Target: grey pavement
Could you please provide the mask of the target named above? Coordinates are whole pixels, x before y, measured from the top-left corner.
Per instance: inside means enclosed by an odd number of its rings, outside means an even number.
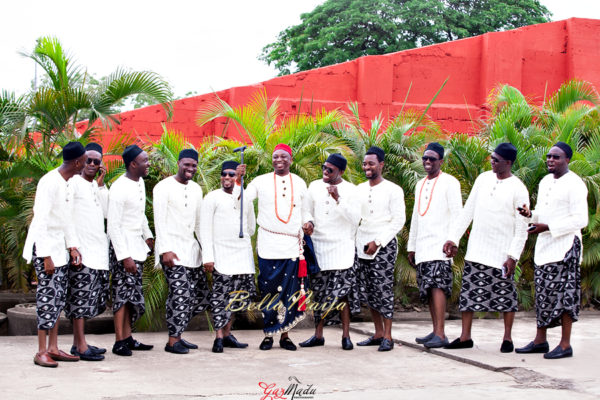
[[[394,321],[393,335],[397,344],[392,352],[378,353],[375,347],[356,347],[351,351],[341,350],[341,329],[325,328],[326,346],[290,352],[279,348],[276,340],[272,351],[259,351],[258,345],[262,339],[262,331],[248,330],[235,332],[237,338],[250,344],[248,349],[226,349],[221,355],[210,352],[214,335],[206,331],[191,331],[183,336],[201,347],[187,355],[175,355],[164,352],[166,332],[140,333],[134,335],[139,341],[156,345],[150,352],[135,352],[132,357],[118,357],[109,352],[114,340],[113,335],[88,335],[88,343],[109,348],[106,360],[99,362],[62,363],[55,369],[37,367],[32,362],[37,342],[35,336],[0,336],[0,353],[3,362],[0,371],[0,396],[4,399],[177,399],[200,398],[229,399],[395,399],[428,396],[446,399],[479,399],[483,397],[509,399],[533,398],[554,399],[574,398],[593,399],[600,397],[600,383],[597,378],[599,344],[596,332],[600,322],[599,314],[583,314],[581,321],[574,324],[573,345],[575,356],[571,359],[545,360],[539,355],[500,354],[499,348],[502,337],[502,321],[497,319],[474,320],[473,337],[476,348],[464,350],[425,350],[414,342],[414,337],[430,332],[428,321]],[[513,340],[517,346],[528,343],[535,332],[535,319],[520,318],[515,321]],[[353,324],[352,339],[354,343],[365,338],[371,331],[371,323]],[[447,321],[446,334],[451,340],[460,334],[460,320]],[[294,329],[289,336],[297,343],[312,335],[311,329]],[[287,390],[292,384],[309,394],[282,395],[278,390]],[[63,350],[69,350],[72,335],[61,335],[58,342]],[[557,344],[560,330],[549,330],[550,347]]]

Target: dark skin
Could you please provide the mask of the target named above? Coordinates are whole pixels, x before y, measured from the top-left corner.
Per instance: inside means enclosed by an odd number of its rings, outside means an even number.
[[[274,170],[275,174],[279,176],[286,176],[290,171],[290,167],[292,163],[292,157],[287,151],[279,149],[273,152],[272,157],[272,163]]]
[[[105,166],[102,162],[102,154],[93,150],[89,150],[85,152],[87,157],[85,167],[81,173],[82,177],[89,182],[92,182],[95,178],[99,187],[104,186],[104,178],[107,171]]]
[[[197,161],[191,158],[183,158],[177,162],[178,167],[178,171],[175,177],[176,181],[182,184],[187,185],[190,180],[194,177],[197,171]],[[178,256],[173,251],[169,251],[161,254],[161,260],[163,265],[173,268],[176,264],[175,260],[179,261]]]
[[[327,189],[328,193],[336,202],[339,201],[339,195],[337,185],[342,182],[342,176],[344,171],[342,171],[337,167],[329,162],[325,162],[322,167],[323,175],[323,181],[328,184]],[[314,225],[311,220],[303,225],[303,229],[304,233],[311,236],[314,230]]]
[[[369,154],[364,157],[363,161],[362,168],[369,182],[370,186],[375,186],[383,181],[382,172],[384,165],[384,161],[379,161],[376,155],[372,154]],[[372,255],[375,254],[379,246],[376,245],[375,241],[370,241],[372,242],[367,243],[367,248],[364,252],[368,255]]]

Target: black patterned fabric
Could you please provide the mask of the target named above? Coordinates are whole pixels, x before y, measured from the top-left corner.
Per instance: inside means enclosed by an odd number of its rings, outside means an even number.
[[[210,294],[207,281],[203,268],[189,268],[178,265],[171,267],[162,266],[168,286],[168,293],[166,303],[166,319],[169,336],[174,337],[178,337],[183,333],[189,322],[194,316],[204,311],[208,308],[208,299]]]
[[[495,268],[469,261],[465,261],[462,282],[462,286],[459,301],[459,310],[463,311],[486,312],[484,311],[503,312],[514,312],[518,310],[516,287],[513,277],[503,278],[501,269]]]
[[[65,314],[69,319],[78,318],[92,318],[102,313],[106,308],[109,291],[109,271],[105,270],[97,270],[83,266],[79,269],[70,265],[68,271],[69,284],[65,309]]]
[[[241,308],[246,311],[249,302],[254,301],[256,294],[256,288],[254,280],[254,274],[246,274],[228,275],[222,274],[214,270],[212,274],[213,279],[212,284],[212,290],[210,294],[210,305],[212,312],[215,330],[219,330],[226,326],[231,319],[233,313],[231,309],[236,309]],[[234,304],[232,299],[236,299]],[[237,294],[235,292],[242,292]]]
[[[137,268],[135,273],[129,273],[124,270],[123,263],[117,260],[114,250],[111,243],[109,251],[109,266],[112,276],[111,280],[112,290],[112,305],[113,313],[115,313],[122,307],[129,303],[131,306],[131,323],[132,325],[145,313],[145,305],[143,293],[142,279],[143,267],[143,262],[134,260]]]
[[[435,260],[419,263],[416,268],[417,272],[417,282],[419,290],[420,298],[422,302],[428,304],[431,294],[431,289],[437,288],[442,290],[448,299],[452,293],[453,274],[450,260]]]
[[[395,237],[386,247],[381,248],[373,260],[369,260],[356,258],[355,262],[357,278],[358,299],[361,303],[365,303],[371,308],[379,312],[385,319],[393,319],[394,299],[394,271],[397,254],[397,241]]]
[[[538,328],[550,328],[562,325],[561,317],[564,313],[568,314],[574,322],[578,320],[580,310],[581,292],[581,273],[580,269],[581,243],[579,238],[575,236],[573,247],[566,253],[563,261],[535,266],[534,277],[536,300],[536,316]]]
[[[39,330],[49,330],[53,328],[58,320],[61,312],[65,306],[67,289],[68,285],[67,266],[55,266],[55,272],[51,275],[45,274],[44,259],[40,257],[36,257],[36,249],[34,244],[32,255],[32,262],[37,275],[36,305],[37,325]]]
[[[311,302],[316,303],[317,307],[313,311],[315,325],[319,324],[325,314],[325,325],[327,326],[341,323],[340,312],[334,308],[346,297],[351,314],[358,314],[360,311],[360,302],[352,302],[350,294],[356,285],[356,264],[349,268],[342,270],[330,270],[322,271],[310,276],[310,285],[312,293]],[[328,304],[324,309],[320,306]],[[330,311],[328,309],[332,306]]]

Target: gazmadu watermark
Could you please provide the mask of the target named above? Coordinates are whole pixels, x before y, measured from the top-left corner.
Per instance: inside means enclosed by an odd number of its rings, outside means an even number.
[[[313,399],[316,394],[316,389],[313,384],[303,385],[298,378],[294,376],[291,376],[287,379],[292,382],[286,387],[278,387],[276,383],[259,382],[258,385],[263,391],[263,396],[259,399],[264,400],[283,400],[287,399],[291,400],[296,399]]]

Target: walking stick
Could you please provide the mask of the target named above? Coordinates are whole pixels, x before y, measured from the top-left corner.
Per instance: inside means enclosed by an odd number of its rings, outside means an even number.
[[[244,237],[243,232],[243,204],[244,182],[244,177],[242,174],[241,179],[241,183],[240,204],[240,227],[239,238],[243,238]],[[241,152],[241,161],[240,165],[244,163],[244,150],[248,147],[246,146],[242,146],[233,150],[234,154],[236,152]]]

